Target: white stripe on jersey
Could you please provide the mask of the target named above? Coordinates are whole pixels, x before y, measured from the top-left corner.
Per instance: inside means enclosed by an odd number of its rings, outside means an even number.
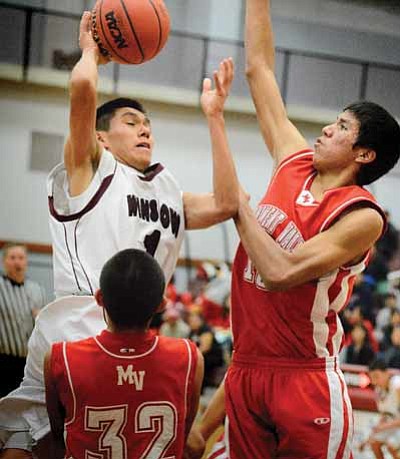
[[[329,325],[325,322],[330,308],[328,292],[330,287],[334,284],[339,270],[335,270],[326,276],[319,279],[316,291],[313,305],[310,317],[310,319],[313,325],[313,339],[317,356],[322,358],[330,356],[327,347],[327,343],[329,335]]]
[[[76,415],[76,398],[73,385],[71,374],[68,362],[66,350],[67,343],[63,341],[63,357],[69,384],[73,400],[73,413],[71,419],[67,421],[65,421],[64,426],[67,426],[71,424],[75,421]]]

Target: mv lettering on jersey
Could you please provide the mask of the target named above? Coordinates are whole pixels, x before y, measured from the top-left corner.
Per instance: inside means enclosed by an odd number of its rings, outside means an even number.
[[[175,210],[163,203],[159,204],[157,200],[154,199],[150,200],[136,196],[132,194],[127,196],[128,213],[129,217],[136,217],[148,222],[155,222],[160,221],[163,228],[165,229],[170,228],[173,235],[177,238],[178,236],[181,222],[180,215]]]
[[[121,365],[116,366],[118,380],[117,385],[121,386],[125,384],[134,385],[137,391],[142,391],[143,389],[144,379],[146,372],[142,370],[138,371],[133,370],[133,365],[129,365],[125,368]]]

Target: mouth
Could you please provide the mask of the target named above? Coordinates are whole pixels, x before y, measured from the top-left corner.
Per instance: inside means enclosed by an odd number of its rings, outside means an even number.
[[[149,150],[150,150],[150,143],[146,142],[143,142],[136,145],[137,148],[143,148]]]

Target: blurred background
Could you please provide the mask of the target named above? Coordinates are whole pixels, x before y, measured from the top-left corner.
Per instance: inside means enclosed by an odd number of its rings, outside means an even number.
[[[53,297],[50,237],[47,221],[46,175],[61,160],[63,146],[68,130],[68,98],[67,87],[69,72],[80,55],[77,41],[80,16],[85,9],[91,9],[94,2],[86,0],[0,0],[0,183],[0,246],[11,240],[24,241],[29,249],[29,276],[44,285],[49,301]],[[223,57],[233,56],[236,66],[236,76],[226,115],[229,138],[242,184],[251,195],[254,207],[265,192],[273,167],[260,134],[244,75],[243,33],[245,4],[243,0],[165,0],[171,16],[172,31],[167,45],[157,58],[141,66],[124,66],[112,63],[102,67],[99,88],[101,101],[121,95],[142,99],[150,114],[156,140],[154,159],[163,163],[172,171],[185,191],[204,192],[212,189],[210,144],[207,127],[199,106],[200,87],[204,76],[209,76]],[[291,118],[312,144],[324,125],[333,121],[344,106],[353,100],[368,99],[383,105],[400,119],[400,0],[281,0],[271,2],[277,54],[276,75]],[[229,299],[230,267],[238,241],[233,224],[229,222],[208,230],[187,233],[173,283],[170,287],[169,311],[154,326],[177,330],[175,323],[198,341],[204,326],[209,328],[217,343],[212,349],[214,366],[207,384],[213,387],[221,378],[229,360],[231,344],[229,329]],[[358,340],[367,340],[375,355],[385,356],[389,348],[400,349],[392,332],[400,326],[398,278],[400,267],[398,248],[400,169],[399,165],[370,189],[390,215],[391,231],[386,240],[379,243],[369,271],[360,279],[349,309],[343,319],[347,327],[347,346],[362,346]],[[374,419],[374,394],[370,388],[365,366],[350,367],[346,374],[360,419],[356,424],[356,440],[361,441]],[[358,324],[364,325],[370,332],[353,332]],[[376,319],[381,310],[388,311],[383,322]],[[345,365],[351,360],[347,351],[341,356]],[[355,457],[370,457],[367,451]],[[400,368],[399,358],[392,366]],[[368,364],[355,360],[351,364]]]

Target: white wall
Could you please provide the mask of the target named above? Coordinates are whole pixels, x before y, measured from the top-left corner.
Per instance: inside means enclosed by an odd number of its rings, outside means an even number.
[[[60,91],[23,87],[3,83],[0,87],[0,134],[2,141],[2,153],[0,157],[0,174],[1,192],[0,209],[2,217],[0,221],[0,239],[17,239],[40,243],[51,243],[47,224],[46,173],[29,172],[30,132],[36,130],[65,135],[68,118],[66,93]],[[206,192],[212,189],[210,146],[207,126],[199,110],[149,103],[148,107],[152,120],[156,142],[154,160],[162,162],[174,172],[184,190],[194,192]],[[230,142],[242,183],[251,195],[254,205],[263,196],[271,173],[271,163],[260,135],[254,115],[227,114],[227,123]],[[190,232],[189,237],[192,258],[225,258],[221,227],[217,227],[209,230]],[[400,228],[400,206],[393,190],[400,186],[400,177],[391,176],[374,185],[374,190],[381,203],[392,212],[394,221]],[[312,143],[322,127],[317,124],[302,124],[298,126]],[[228,223],[230,258],[234,255],[237,239],[233,225]]]

